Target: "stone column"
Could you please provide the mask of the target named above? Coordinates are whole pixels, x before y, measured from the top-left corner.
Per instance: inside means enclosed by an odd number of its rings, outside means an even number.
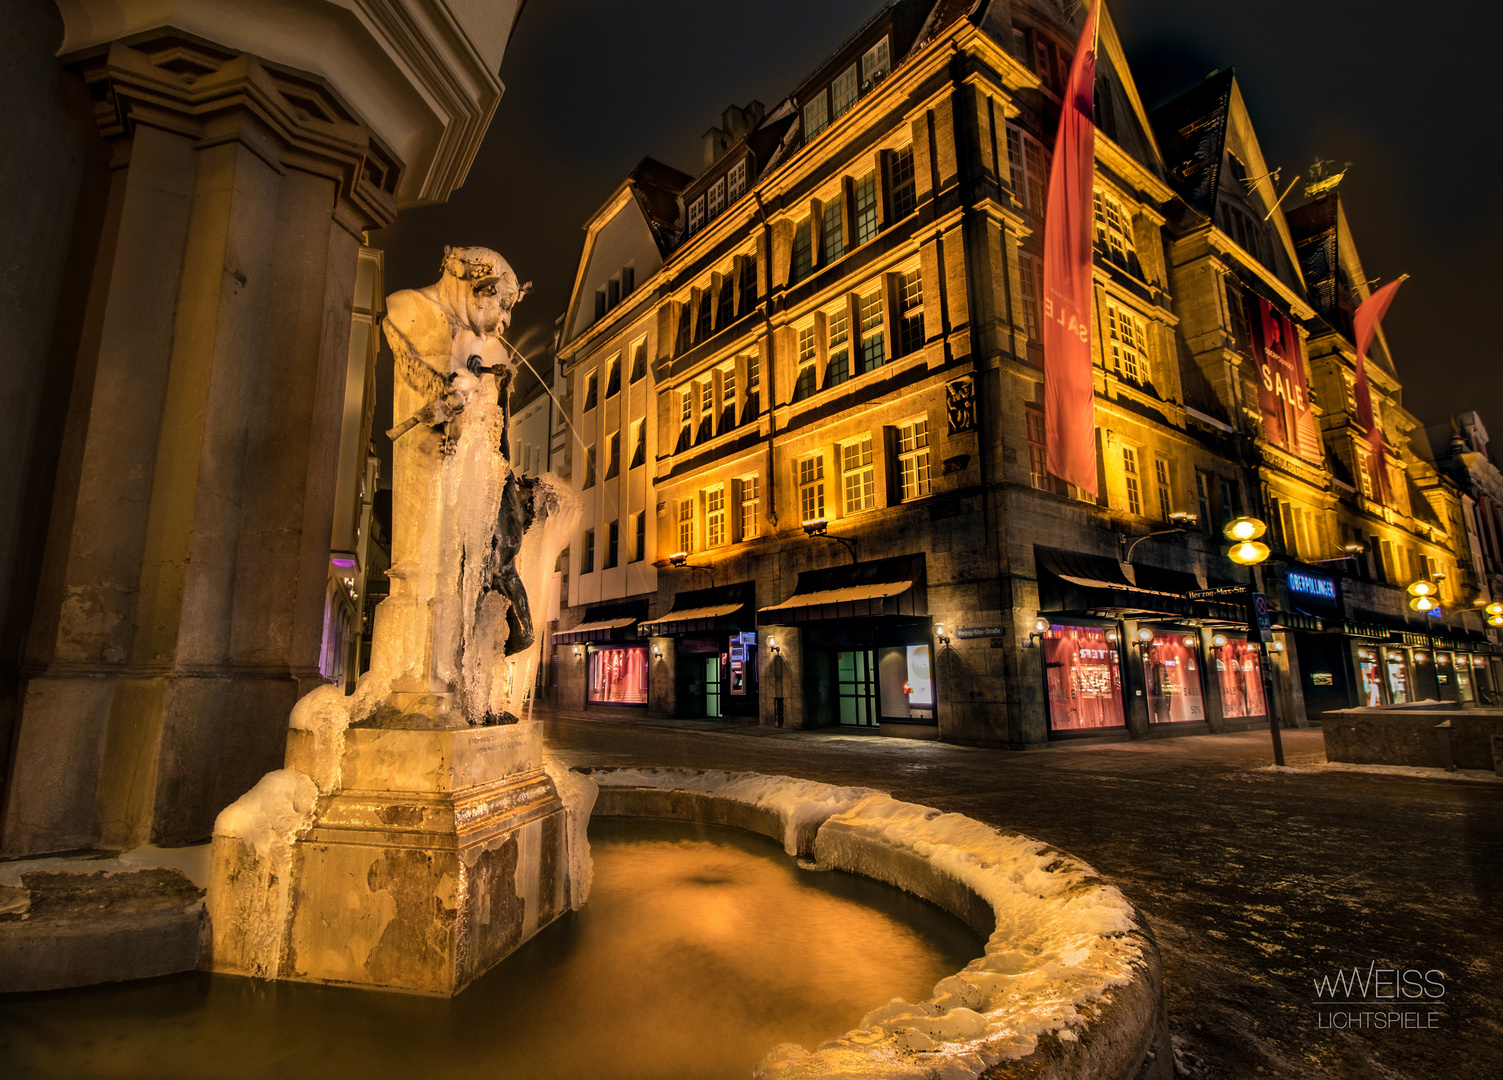
[[[676,638],[669,636],[659,636],[650,638],[649,656],[648,701],[647,715],[654,717],[673,717],[677,715],[677,667]]]
[[[759,675],[759,725],[801,728],[818,725],[818,720],[807,715],[805,689],[805,670],[802,629],[786,625],[769,625],[758,628],[758,653],[762,666]]]
[[[28,659],[29,669],[0,844],[4,855],[205,840],[217,811],[281,763],[287,714],[300,693],[316,684],[354,278],[362,231],[391,221],[401,165],[319,78],[165,30],[68,58],[88,86],[114,163],[108,215],[91,282],[80,282],[83,335]]]

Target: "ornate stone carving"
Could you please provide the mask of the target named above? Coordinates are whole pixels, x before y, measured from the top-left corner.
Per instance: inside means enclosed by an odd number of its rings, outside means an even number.
[[[968,375],[946,383],[946,402],[949,434],[973,431],[976,427],[976,406],[973,376]]]

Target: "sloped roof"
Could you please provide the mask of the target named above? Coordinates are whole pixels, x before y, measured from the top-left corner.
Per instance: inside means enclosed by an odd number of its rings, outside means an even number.
[[[644,157],[627,178],[634,195],[649,225],[661,255],[665,256],[678,242],[681,230],[677,197],[693,179],[688,175],[651,157]]]
[[[1212,76],[1196,87],[1154,110],[1151,117],[1171,185],[1192,208],[1207,216],[1213,216],[1226,144],[1234,71],[1230,69]]]

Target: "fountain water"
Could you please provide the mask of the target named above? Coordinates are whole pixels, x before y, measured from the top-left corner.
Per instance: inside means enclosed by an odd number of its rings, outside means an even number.
[[[506,399],[515,366],[500,337],[525,289],[499,254],[484,248],[446,248],[439,282],[390,296],[384,329],[396,359],[394,415],[411,417],[394,429],[392,593],[376,610],[371,667],[349,699],[325,686],[299,700],[291,717],[286,764],[221,813],[215,827],[209,900],[212,969],[262,977],[401,989],[442,995],[456,993],[563,912],[584,902],[590,882],[586,827],[594,790],[589,781],[545,763],[538,728],[521,720],[540,656],[531,611],[546,610],[554,563],[579,515],[579,496],[551,475],[521,484],[509,465]]]

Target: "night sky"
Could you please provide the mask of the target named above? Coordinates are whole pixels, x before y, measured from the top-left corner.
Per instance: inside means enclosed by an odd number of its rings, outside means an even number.
[[[1119,0],[1111,5],[1141,95],[1150,109],[1218,69],[1235,67],[1267,160],[1288,180],[1317,157],[1353,163],[1341,189],[1366,272],[1385,281],[1411,273],[1385,323],[1409,407],[1427,425],[1474,408],[1503,440],[1503,352],[1489,326],[1498,304],[1503,248],[1503,92],[1495,52],[1503,5],[1481,0],[1426,6],[1398,0]],[[517,311],[511,338],[531,354],[540,347],[567,302],[583,244],[582,224],[645,155],[695,174],[702,168],[701,136],[727,105],[757,98],[770,108],[882,5],[879,0],[631,0],[528,0],[503,62],[505,93],[466,183],[446,205],[407,211],[371,241],[388,252],[387,291],[435,281],[443,243],[478,244],[497,248],[535,289]]]

